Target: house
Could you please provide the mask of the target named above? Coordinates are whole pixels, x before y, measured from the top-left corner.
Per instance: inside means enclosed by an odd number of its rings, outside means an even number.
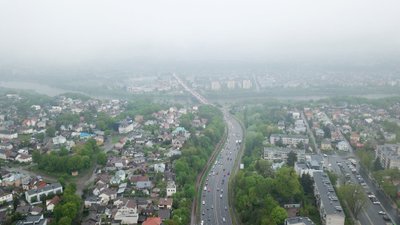
[[[117,206],[117,210],[115,214],[114,215],[114,220],[121,221],[121,224],[137,224],[139,215],[138,214],[137,210],[137,206],[134,200],[132,199],[120,199],[122,200],[118,200],[114,201],[114,205]]]
[[[23,220],[18,221],[16,224],[17,225],[47,225],[47,220],[48,219],[44,218],[43,214],[39,214],[41,215],[32,215],[28,216]]]
[[[91,213],[93,214],[90,214],[84,221],[83,219],[82,225],[97,225],[101,224],[101,219],[99,215],[97,214]]]
[[[321,142],[321,147],[319,147],[323,150],[331,150],[332,148],[332,147],[330,139],[323,139]]]
[[[161,219],[163,221],[167,220],[171,218],[171,210],[167,209],[159,209],[158,211],[158,215]]]
[[[350,138],[350,142],[353,144],[355,144],[359,142],[360,140],[360,135],[358,133],[354,132],[352,132]]]
[[[164,163],[157,163],[159,164],[154,164],[154,171],[157,173],[164,173],[165,170],[165,166],[166,167]]]
[[[42,207],[37,206],[33,206],[31,209],[31,210],[30,214],[33,215],[38,215],[42,213],[43,209]]]
[[[15,157],[15,161],[17,161],[21,163],[31,163],[32,161],[32,156],[27,154],[18,154],[16,158]]]
[[[18,137],[18,133],[16,132],[12,132],[7,130],[4,130],[0,131],[0,140],[8,140],[17,139]]]
[[[293,152],[297,154],[297,157],[298,161],[303,161],[305,158],[305,150],[301,149],[284,148],[276,147],[265,147],[264,150],[264,159],[267,160],[275,162],[276,161],[286,161],[288,158],[288,154],[291,152]]]
[[[110,184],[115,185],[115,184],[119,184],[126,179],[126,174],[124,170],[118,170],[112,178],[111,177]]]
[[[61,200],[57,195],[52,198],[53,199],[46,200],[46,210],[49,211],[53,211],[56,204],[57,205],[60,201]]]
[[[275,145],[278,141],[282,141],[282,144],[285,145],[289,145],[294,146],[300,143],[307,144],[309,143],[309,139],[307,136],[301,135],[295,135],[277,134],[271,134],[270,139],[270,143]]]
[[[137,189],[148,189],[152,187],[152,183],[147,176],[135,175],[130,178],[130,180],[133,184],[134,183]]]
[[[284,225],[315,225],[315,224],[310,218],[306,217],[293,217],[285,219]]]
[[[317,202],[317,206],[319,209],[320,215],[322,222],[322,224],[327,225],[344,225],[345,217],[343,210],[333,187],[329,179],[328,175],[324,172],[314,172],[314,194]]]
[[[132,122],[126,120],[122,122],[121,122],[118,128],[119,133],[121,134],[125,134],[131,132],[132,130],[133,132],[134,126],[133,122]]]
[[[8,192],[4,190],[1,187],[0,190],[0,204],[4,203],[5,202],[12,202],[13,200],[13,196],[11,192]]]
[[[0,149],[0,159],[5,160],[7,159],[7,151],[3,149]]]
[[[171,198],[160,198],[159,200],[158,207],[164,209],[164,208],[168,209],[172,209],[173,199]]]
[[[379,159],[382,166],[386,169],[396,168],[400,168],[400,145],[398,144],[386,144],[382,145],[378,145],[376,148],[375,153],[375,158]]]
[[[171,197],[172,195],[176,193],[176,186],[174,181],[169,181],[167,184],[166,191],[166,195],[167,197]]]
[[[86,198],[85,197],[84,206],[86,208],[90,208],[93,204],[97,204],[100,205],[101,203],[101,198],[97,196],[90,196]]]
[[[49,195],[52,194],[57,195],[55,194],[60,194],[63,192],[63,188],[60,183],[51,183],[53,184],[48,184],[44,187],[39,188],[26,191],[25,193],[26,201],[31,204],[42,201],[43,199],[44,198]]]
[[[143,225],[161,225],[162,221],[160,217],[150,217],[146,219],[142,224]]]
[[[109,201],[112,200],[116,199],[117,195],[117,190],[115,189],[111,189],[107,188],[103,190],[102,190],[100,194],[99,195],[100,199],[101,197],[101,203],[105,205],[108,204]]]
[[[351,149],[351,148],[347,141],[340,141],[337,145],[337,149],[341,151],[350,151]]]
[[[66,138],[60,135],[58,136],[57,136],[53,138],[52,139],[53,144],[55,145],[64,144],[66,142]]]

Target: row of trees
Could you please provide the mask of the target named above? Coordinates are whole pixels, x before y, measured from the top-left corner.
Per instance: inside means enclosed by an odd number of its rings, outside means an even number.
[[[208,120],[208,124],[201,136],[196,136],[194,135],[187,141],[182,149],[182,155],[178,159],[174,161],[174,167],[178,192],[174,196],[173,214],[171,219],[164,222],[167,225],[184,225],[190,223],[190,215],[192,203],[196,192],[195,188],[196,178],[206,164],[207,161],[212,152],[224,133],[224,125],[221,112],[216,108],[209,106],[201,106],[198,113],[200,118],[205,118]]]
[[[49,154],[42,154],[38,151],[34,151],[32,155],[33,162],[37,163],[39,169],[48,172],[66,173],[70,173],[73,171],[81,171],[90,168],[93,162],[93,159],[97,159],[97,163],[105,165],[107,158],[104,152],[100,152],[100,150],[96,143],[96,141],[90,138],[85,144],[79,145],[73,148],[71,154],[67,149],[63,148],[57,152],[53,151]]]
[[[55,224],[60,225],[64,225],[79,224],[79,222],[80,218],[78,218],[81,205],[81,201],[80,197],[75,194],[76,190],[76,186],[72,184],[68,184],[65,188],[62,198],[61,202],[55,206],[53,213],[54,215],[54,219],[51,224],[51,225]]]

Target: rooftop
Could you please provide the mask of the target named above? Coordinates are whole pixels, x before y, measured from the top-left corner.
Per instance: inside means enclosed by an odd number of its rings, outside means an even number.
[[[332,214],[338,214],[343,216],[344,218],[344,213],[334,189],[326,173],[318,171],[313,173],[315,185],[318,190],[321,201],[327,215]]]
[[[312,220],[307,217],[294,217],[286,219],[284,224],[287,225],[315,225],[315,224]]]

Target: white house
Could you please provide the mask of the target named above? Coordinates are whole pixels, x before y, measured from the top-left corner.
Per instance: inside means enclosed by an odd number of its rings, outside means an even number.
[[[4,139],[9,140],[18,138],[18,133],[15,132],[15,133],[10,132],[6,131],[0,131],[0,139]]]
[[[26,201],[31,204],[34,203],[42,201],[45,197],[51,194],[60,194],[63,192],[63,188],[60,183],[55,183],[51,184],[48,184],[44,187],[42,188],[29,190],[25,192]]]
[[[337,145],[338,150],[343,151],[349,151],[350,149],[350,145],[345,141],[340,141]]]
[[[0,190],[0,204],[4,202],[11,202],[13,201],[13,197],[12,193],[6,192],[1,189]]]
[[[163,163],[157,163],[159,164],[154,164],[154,171],[158,173],[158,172],[160,173],[164,173],[165,169],[165,164]]]
[[[18,154],[16,158],[14,159],[17,161],[21,163],[28,163],[32,162],[32,156],[27,154],[21,153],[23,154]]]
[[[66,138],[60,135],[58,136],[57,136],[52,139],[54,145],[62,144],[66,143]]]
[[[120,134],[123,134],[128,133],[132,131],[133,131],[134,127],[134,124],[132,123],[130,123],[126,121],[122,122],[119,126],[118,130]]]
[[[176,186],[174,181],[170,181],[167,183],[166,192],[167,197],[169,197],[176,193]]]
[[[133,199],[123,199],[121,200],[116,200],[113,204],[117,206],[117,212],[115,213],[114,220],[121,221],[121,224],[137,224],[139,215],[138,214],[137,210],[137,206]]]

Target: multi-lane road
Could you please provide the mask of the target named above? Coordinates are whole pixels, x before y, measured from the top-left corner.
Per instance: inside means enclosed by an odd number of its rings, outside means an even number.
[[[236,168],[234,169],[236,157],[238,157],[243,135],[242,129],[237,120],[230,115],[227,111],[223,110],[225,120],[228,127],[228,131],[227,140],[219,155],[217,157],[208,174],[204,185],[202,188],[200,215],[200,224],[219,225],[225,224],[232,225],[232,216],[231,218],[228,202],[228,182],[230,177]]]
[[[328,169],[339,175],[340,178],[339,181],[341,184],[351,182],[349,183],[359,184],[363,186],[366,193],[371,195],[376,195],[376,191],[369,182],[368,180],[363,178],[359,173],[359,166],[352,166],[351,162],[346,158],[351,157],[355,157],[350,153],[344,156],[334,155],[330,155],[326,157],[328,165]],[[388,216],[393,219],[396,219],[396,216],[392,215],[391,211],[392,207],[385,207],[379,200],[375,198],[371,198],[367,200],[365,207],[361,211],[358,219],[362,225],[386,225],[388,221],[383,220],[383,215],[378,212],[383,212],[388,213]],[[355,171],[352,171],[352,167],[356,169]]]
[[[214,225],[225,224],[232,225],[232,216],[231,218],[228,202],[228,188],[229,178],[238,168],[239,164],[235,164],[236,158],[240,156],[239,152],[243,138],[243,133],[242,128],[238,121],[229,113],[227,109],[222,109],[224,120],[227,125],[227,139],[224,145],[206,177],[205,185],[201,187],[201,195],[200,220],[199,225],[209,224]],[[185,84],[175,73],[173,76],[181,86],[198,100],[201,104],[210,104],[208,100]],[[192,219],[191,225],[197,223],[196,219]]]

